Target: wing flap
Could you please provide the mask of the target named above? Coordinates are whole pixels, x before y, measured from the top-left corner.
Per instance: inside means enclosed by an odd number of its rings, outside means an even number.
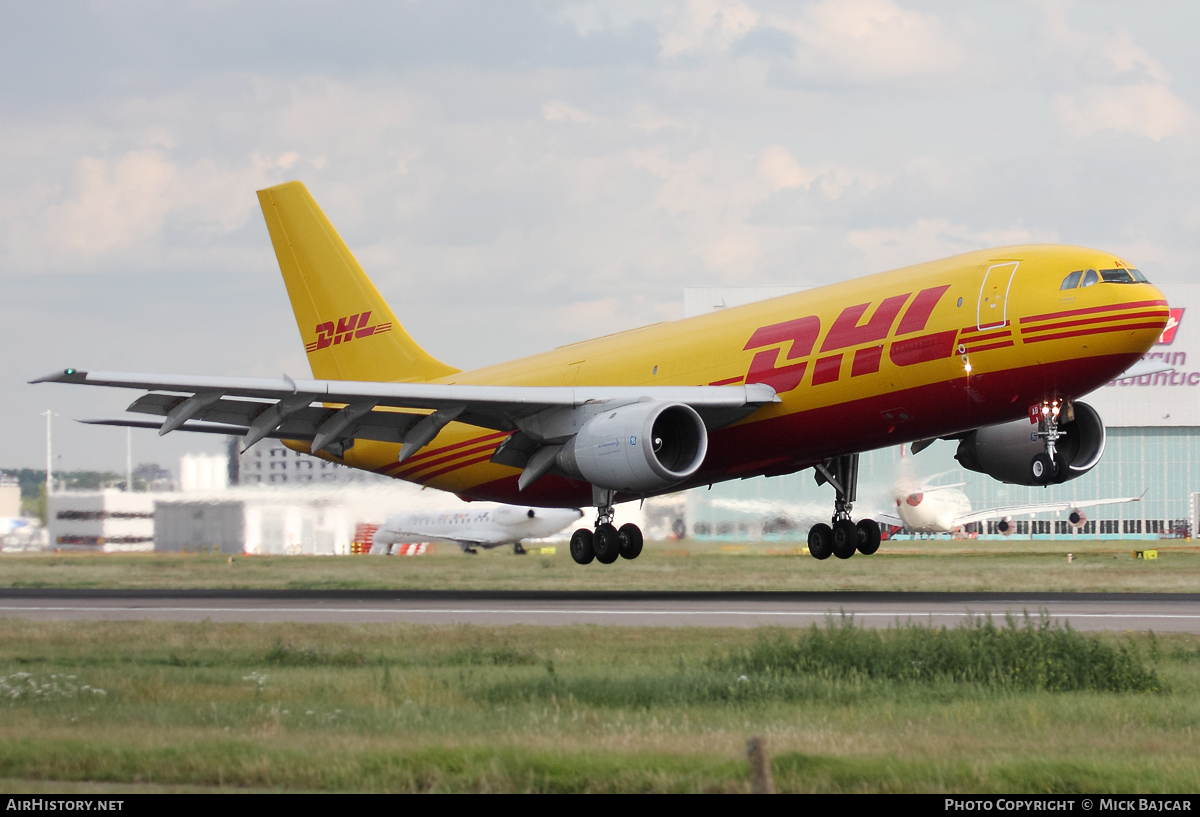
[[[131,404],[129,411],[167,417],[158,427],[162,434],[174,429],[212,431],[211,424],[225,424],[229,434],[243,434],[246,447],[265,437],[315,440],[314,448],[337,451],[356,438],[403,443],[408,455],[427,443],[443,424],[437,417],[452,417],[454,421],[500,431],[517,431],[524,419],[548,410],[617,405],[648,399],[682,403],[694,408],[709,428],[718,428],[747,417],[762,406],[781,401],[773,388],[765,384],[717,386],[519,386],[291,379],[207,377],[86,371],[67,369],[36,379],[32,383],[51,382],[150,390]],[[135,425],[98,419],[101,424]]]

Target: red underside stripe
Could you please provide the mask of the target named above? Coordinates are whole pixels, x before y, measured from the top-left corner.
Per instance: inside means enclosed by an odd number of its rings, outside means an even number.
[[[475,465],[490,460],[492,453],[490,451],[478,457],[454,464],[427,474],[423,474],[419,479],[422,481],[427,481],[447,473],[463,468]]]
[[[420,472],[426,469],[439,466],[462,458],[476,455],[482,451],[487,451],[487,457],[491,456],[497,446],[494,442],[486,442],[468,449],[461,450],[449,455],[420,463],[413,467],[409,467],[409,461],[401,464],[401,469],[396,472],[396,476],[407,479],[411,479]]]
[[[417,454],[402,463],[394,463],[381,469],[380,472],[385,473],[397,470],[401,468],[409,468],[415,464],[423,462],[428,466],[436,463],[426,462],[434,457],[444,455],[452,451],[474,446],[508,436],[512,432],[495,432],[458,443]],[[464,455],[471,452],[462,452]]]
[[[1126,324],[1095,328],[1023,339],[1026,344],[1096,334],[1141,329],[1156,329],[1161,330],[1163,324],[1157,322],[1153,323]]]
[[[1163,300],[1134,302],[1064,311],[1021,318],[1020,323],[1031,323],[1046,320],[1051,320],[1079,315],[1103,312],[1112,312],[1138,308],[1161,306],[1167,306],[1167,302]]]
[[[1167,314],[1156,312],[1143,312],[1119,315],[1113,315],[1059,322],[1035,327],[1027,327],[1022,329],[1023,335],[1036,332],[1051,331],[1076,326],[1088,325],[1119,320],[1124,320],[1154,318],[1167,318]]]

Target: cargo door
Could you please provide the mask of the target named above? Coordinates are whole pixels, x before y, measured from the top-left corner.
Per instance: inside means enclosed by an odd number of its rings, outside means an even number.
[[[1006,326],[1007,321],[1007,302],[1012,282],[1020,262],[1016,261],[994,261],[986,268],[977,306],[977,329],[981,330]]]

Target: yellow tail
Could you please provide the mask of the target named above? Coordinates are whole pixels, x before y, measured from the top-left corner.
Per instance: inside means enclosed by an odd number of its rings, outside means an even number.
[[[318,379],[409,382],[430,380],[460,371],[427,355],[408,335],[302,183],[293,181],[257,192],[314,376]]]

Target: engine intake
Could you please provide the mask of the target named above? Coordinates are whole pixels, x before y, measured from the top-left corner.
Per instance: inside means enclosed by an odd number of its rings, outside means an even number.
[[[1057,443],[1056,470],[1050,469],[1043,441],[1036,437],[1037,426],[1024,419],[1004,424],[977,429],[961,440],[955,457],[964,468],[985,474],[1005,483],[1032,486],[1060,483],[1079,477],[1093,468],[1103,456],[1106,440],[1106,430],[1096,410],[1085,403],[1075,402],[1073,419],[1059,425],[1065,434]]]
[[[698,413],[687,404],[646,401],[621,406],[593,417],[558,451],[556,463],[564,472],[583,479],[602,489],[635,492],[660,490],[683,481],[699,470],[707,451],[707,431]]]

